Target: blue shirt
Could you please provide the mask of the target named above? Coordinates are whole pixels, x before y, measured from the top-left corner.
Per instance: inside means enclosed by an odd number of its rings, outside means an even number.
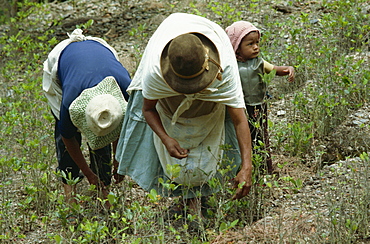
[[[81,93],[84,90],[95,86],[108,76],[113,76],[120,87],[126,101],[128,101],[128,95],[126,90],[131,81],[130,75],[110,50],[98,42],[91,40],[79,42],[74,42],[68,45],[61,53],[58,64],[58,77],[61,83],[62,89],[62,102],[60,110],[60,119],[58,123],[59,130],[62,136],[66,138],[72,138],[77,133],[77,129],[73,124],[70,118],[69,111],[69,106]]]

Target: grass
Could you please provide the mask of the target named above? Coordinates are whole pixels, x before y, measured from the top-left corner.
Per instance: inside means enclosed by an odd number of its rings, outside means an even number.
[[[208,198],[210,221],[196,234],[188,231],[190,222],[194,216],[182,216],[177,220],[165,221],[166,209],[172,202],[182,200],[161,198],[152,192],[144,192],[131,180],[127,179],[119,185],[113,185],[108,200],[116,206],[108,213],[101,209],[102,202],[84,180],[78,186],[78,205],[69,206],[64,203],[62,188],[54,172],[56,165],[53,137],[53,119],[49,111],[41,89],[42,63],[47,54],[58,41],[52,38],[53,30],[46,27],[50,25],[50,20],[42,19],[46,11],[42,4],[24,2],[20,5],[19,14],[7,20],[8,27],[0,36],[1,55],[0,130],[0,239],[2,243],[151,243],[231,243],[239,241],[253,243],[357,243],[369,241],[369,190],[364,179],[369,179],[369,159],[366,153],[355,155],[345,161],[322,168],[320,141],[342,122],[350,112],[361,107],[368,102],[370,72],[365,54],[369,52],[369,15],[362,9],[369,4],[366,0],[352,1],[283,1],[254,0],[244,1],[190,1],[188,7],[173,3],[166,5],[169,12],[184,11],[205,16],[225,27],[234,21],[243,19],[257,23],[263,33],[262,52],[265,59],[278,65],[295,65],[297,76],[295,84],[290,84],[283,78],[275,77],[270,86],[273,91],[274,101],[285,101],[286,115],[287,120],[270,124],[270,129],[273,139],[273,153],[284,159],[277,158],[280,175],[270,176],[255,174],[255,184],[250,195],[241,201],[231,201],[228,184],[213,182],[224,190]],[[135,44],[134,56],[138,62],[148,36],[145,23],[140,23],[130,31],[142,41]],[[333,181],[320,183],[316,198],[306,194],[308,188],[320,181],[322,174],[331,174]],[[284,3],[298,9],[285,16],[272,10],[273,5]],[[77,217],[77,225],[71,225],[67,222],[69,213]],[[290,209],[290,202],[300,202],[299,209]],[[273,209],[273,202],[282,198],[278,208]],[[95,23],[88,23],[83,27],[92,28]],[[303,174],[309,168],[312,174]],[[310,186],[312,175],[316,178]]]

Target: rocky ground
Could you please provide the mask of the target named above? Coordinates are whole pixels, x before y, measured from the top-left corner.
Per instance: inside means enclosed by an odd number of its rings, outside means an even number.
[[[283,155],[274,155],[275,164],[280,163],[286,165],[280,171],[280,176],[300,177],[303,181],[302,186],[293,195],[291,189],[272,193],[272,198],[264,218],[245,228],[243,232],[234,232],[230,231],[216,238],[213,243],[274,243],[287,237],[297,236],[288,243],[315,243],[318,235],[324,236],[328,230],[323,229],[324,223],[330,221],[335,213],[330,211],[335,205],[339,203],[338,199],[349,198],[347,207],[352,205],[349,194],[353,191],[353,187],[357,191],[363,191],[370,178],[368,162],[356,157],[345,161],[345,156],[353,153],[366,151],[370,142],[369,129],[366,125],[370,119],[370,105],[365,105],[357,111],[353,112],[344,123],[337,127],[332,135],[321,142],[327,158],[321,158],[317,160],[319,166],[314,169],[302,163],[297,158],[289,158]],[[94,23],[85,34],[95,36],[105,37],[110,44],[118,51],[121,61],[131,74],[133,74],[148,37],[169,13],[168,7],[171,3],[174,9],[181,9],[187,12],[190,1],[158,1],[132,0],[120,1],[108,0],[103,2],[95,0],[83,0],[58,3],[51,3],[47,6],[51,13],[46,16],[48,20],[59,20],[59,25],[50,25],[59,40],[66,38],[66,32],[72,32],[76,25],[83,24],[90,19],[94,19]],[[285,119],[284,106],[285,100],[272,100],[270,108],[270,118],[275,124]],[[280,16],[291,11],[298,11],[297,7],[290,7],[279,5],[274,8],[280,10]],[[138,30],[144,23],[146,36],[140,31],[130,35],[129,31]],[[359,242],[370,243],[370,237]],[[322,167],[321,161],[331,161]],[[200,0],[197,7],[205,7]],[[289,100],[289,94],[284,98]],[[351,211],[350,207],[345,211]],[[292,233],[300,233],[293,236]]]

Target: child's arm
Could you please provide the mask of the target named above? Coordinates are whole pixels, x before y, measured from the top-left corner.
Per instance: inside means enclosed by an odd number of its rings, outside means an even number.
[[[284,76],[289,75],[288,80],[289,82],[293,82],[294,80],[295,75],[294,71],[294,67],[290,66],[274,66],[274,68],[272,69],[276,70],[276,75],[280,76]]]

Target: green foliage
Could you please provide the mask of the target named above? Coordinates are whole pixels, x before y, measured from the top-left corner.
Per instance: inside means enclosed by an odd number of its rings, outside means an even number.
[[[350,111],[359,107],[368,100],[368,84],[369,70],[364,68],[365,64],[361,54],[367,52],[369,37],[368,15],[359,9],[366,1],[324,1],[321,6],[326,9],[319,17],[313,16],[308,12],[301,12],[298,19],[296,14],[288,16],[284,22],[267,19],[259,22],[259,27],[263,27],[262,46],[262,52],[267,60],[278,65],[293,65],[296,69],[296,82],[292,84],[271,82],[279,88],[275,97],[285,98],[287,92],[293,92],[292,105],[287,102],[286,106],[292,108],[292,114],[287,114],[289,123],[284,123],[274,128],[278,143],[277,148],[291,153],[292,156],[306,154],[312,146],[310,142],[312,138],[321,138],[331,133],[333,128],[339,125]],[[271,30],[278,30],[272,34]]]
[[[58,42],[53,36],[53,30],[43,26],[43,16],[48,15],[41,4],[30,1],[19,2],[17,14],[8,19],[8,26],[0,36],[1,55],[0,142],[0,243],[22,243],[32,232],[48,233],[43,236],[45,242],[62,243],[210,243],[215,237],[236,230],[240,232],[242,228],[265,216],[266,206],[270,206],[279,192],[285,192],[287,197],[300,193],[305,185],[303,177],[287,175],[267,175],[261,170],[266,152],[263,143],[256,145],[253,157],[253,187],[248,197],[237,201],[230,200],[235,191],[230,184],[234,170],[233,159],[225,157],[220,160],[219,176],[209,180],[208,185],[217,190],[206,199],[207,208],[204,213],[210,223],[204,223],[202,234],[195,235],[188,232],[191,221],[200,219],[198,215],[176,216],[176,220],[166,220],[167,206],[173,202],[181,204],[182,198],[163,199],[154,189],[143,195],[129,178],[118,186],[113,186],[107,200],[99,199],[94,189],[88,189],[85,181],[76,185],[82,193],[76,196],[77,204],[67,205],[57,179],[60,175],[54,172],[56,162],[53,138],[53,119],[41,91],[42,64],[49,52]],[[296,69],[296,83],[290,84],[271,73],[263,78],[274,89],[274,98],[282,101],[289,112],[281,123],[269,123],[274,152],[296,157],[298,161],[308,156],[315,156],[320,150],[313,141],[323,138],[342,122],[351,110],[359,108],[368,101],[370,72],[366,61],[362,55],[368,51],[370,27],[368,13],[361,8],[367,1],[320,1],[322,12],[317,16],[305,11],[285,15],[284,21],[261,13],[274,4],[267,0],[252,0],[236,5],[238,1],[206,1],[206,11],[201,10],[199,1],[191,1],[189,12],[209,18],[225,27],[238,20],[244,19],[257,23],[263,33],[262,42],[263,58],[277,65],[293,65]],[[369,204],[370,194],[366,183],[356,183],[349,178],[349,182],[337,181],[326,194],[329,214],[316,213],[320,229],[327,231],[316,235],[319,243],[355,243],[359,237],[366,239],[369,235]],[[137,23],[137,27],[130,29],[128,34],[138,39],[134,54],[138,63],[151,30],[145,23]],[[358,171],[368,174],[369,156],[365,152],[359,156],[367,168],[348,168],[351,178],[355,178]],[[164,188],[173,191],[183,186],[176,184],[170,179],[158,179]],[[288,171],[288,161],[277,165],[281,172]],[[108,201],[114,206],[108,213],[103,208],[104,201]],[[91,20],[77,27],[89,29],[95,23]],[[168,169],[176,178],[179,168],[174,166]],[[345,193],[347,184],[353,184],[351,195]],[[70,224],[70,216],[77,216],[77,224]],[[303,1],[308,10],[310,5],[309,1]],[[262,18],[254,19],[256,13],[261,14]],[[231,150],[229,146],[223,145],[224,151]],[[287,1],[288,6],[293,6],[293,1]],[[173,3],[172,8],[175,12],[177,3]],[[4,22],[5,18],[0,17],[0,22]]]
[[[38,36],[33,35],[24,30],[26,26],[31,29],[38,25],[37,21],[27,19],[38,8],[42,5],[26,1],[19,4],[20,9],[26,9],[22,12],[18,12],[17,16],[11,18],[10,27],[0,38],[2,66],[1,71],[2,83],[5,96],[1,95],[0,110],[1,114],[0,121],[1,134],[0,139],[1,149],[0,170],[7,180],[0,187],[2,198],[0,210],[1,214],[0,223],[0,230],[9,230],[1,233],[1,239],[7,240],[13,236],[21,237],[25,230],[35,228],[36,222],[47,221],[41,214],[47,205],[52,210],[54,205],[47,202],[53,197],[49,193],[53,187],[52,180],[52,172],[49,167],[49,162],[53,162],[54,158],[47,145],[51,145],[49,141],[52,136],[50,132],[50,123],[44,119],[50,116],[45,106],[45,99],[41,92],[41,78],[40,74],[42,70],[41,59],[50,49],[45,40],[49,40],[50,30]],[[22,184],[22,196],[17,203],[12,202],[13,194],[5,190],[4,186],[12,186]],[[12,204],[18,204],[18,209],[14,215]],[[19,228],[8,228],[19,224]]]
[[[295,138],[283,141],[288,145],[277,144],[278,148],[282,148],[286,151],[292,152],[292,156],[305,154],[308,150],[310,138],[321,138],[329,133],[342,122],[348,112],[360,106],[368,100],[368,87],[369,70],[363,68],[365,64],[360,54],[366,52],[369,42],[369,33],[370,29],[367,12],[360,10],[367,1],[351,1],[322,1],[322,8],[326,10],[322,12],[320,16],[313,16],[308,12],[300,12],[296,15],[288,15],[284,22],[271,19],[266,14],[265,19],[259,20],[257,25],[262,31],[261,49],[265,59],[277,65],[291,65],[295,67],[297,76],[294,84],[279,83],[275,84],[272,74],[264,79],[270,83],[279,88],[275,97],[284,97],[286,92],[296,92],[294,99],[289,107],[293,107],[294,114],[289,114],[291,122],[289,128],[283,128],[287,125],[275,129],[278,138],[287,131]],[[269,1],[257,0],[251,0],[235,7],[235,1],[209,1],[207,7],[213,15],[213,19],[224,28],[234,22],[240,20],[246,20],[256,23],[257,21],[249,19],[249,14],[259,13]],[[300,132],[295,117],[304,118],[304,130],[310,126],[314,127],[306,136],[304,132]],[[191,2],[191,8],[194,13],[203,16],[208,15],[199,11],[195,2]],[[299,138],[303,138],[303,143],[295,143]],[[271,30],[277,30],[273,34]],[[244,11],[245,7],[248,11]]]
[[[138,67],[140,60],[142,56],[142,53],[145,47],[144,43],[145,44],[147,43],[148,33],[146,32],[147,26],[145,23],[143,24],[138,24],[137,28],[131,28],[131,30],[127,33],[131,36],[138,40],[137,44],[138,43],[142,43],[144,45],[136,44],[134,45],[135,55],[134,53],[136,64],[136,68]]]
[[[215,21],[219,24],[222,24],[226,26],[230,25],[234,22],[238,20],[239,20],[241,13],[234,8],[230,6],[230,4],[226,2],[210,1],[208,4],[208,8],[220,18],[222,18],[222,21]]]
[[[76,28],[83,29],[81,30],[87,29],[94,24],[94,20],[92,19],[88,20],[86,23],[79,25],[77,25]]]

